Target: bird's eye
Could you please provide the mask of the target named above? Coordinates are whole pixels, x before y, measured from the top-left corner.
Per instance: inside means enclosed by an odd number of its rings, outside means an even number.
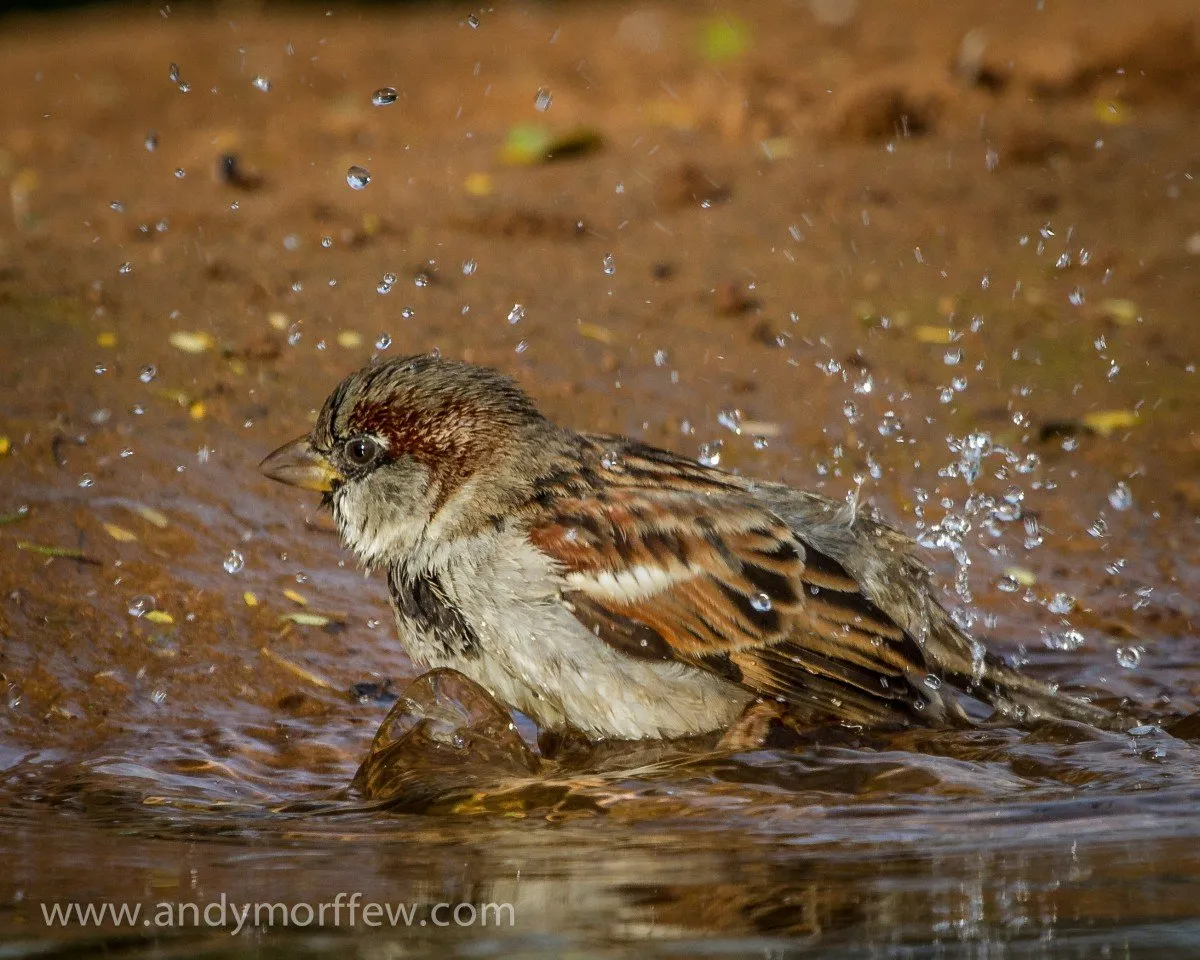
[[[343,449],[343,453],[347,461],[356,466],[362,467],[371,464],[378,456],[381,449],[379,443],[371,437],[356,437],[345,442]]]

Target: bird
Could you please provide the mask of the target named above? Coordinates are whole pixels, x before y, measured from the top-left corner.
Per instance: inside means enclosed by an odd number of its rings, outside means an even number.
[[[1121,725],[1118,715],[1020,673],[958,626],[942,604],[915,542],[852,497],[841,500],[724,470],[622,435],[575,432],[546,418],[516,381],[496,370],[430,354],[376,360],[345,378],[327,398],[310,432],[267,455],[259,467],[268,478],[322,494],[343,543],[368,571],[384,570],[399,638],[410,660],[427,668],[456,670],[546,731],[582,735],[587,741],[670,740],[732,730],[759,708],[787,711],[819,723],[855,728],[976,726],[983,722],[1025,725],[1059,719],[1110,728]],[[986,717],[967,706],[990,705]]]

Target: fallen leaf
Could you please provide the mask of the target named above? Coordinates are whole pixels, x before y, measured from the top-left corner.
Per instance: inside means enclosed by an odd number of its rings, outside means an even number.
[[[263,657],[315,686],[326,689],[334,689],[333,684],[321,676],[285,658],[266,647],[262,647],[259,652]]]
[[[215,342],[210,334],[203,332],[175,331],[170,334],[168,338],[170,345],[186,353],[197,354],[206,352],[214,348]]]
[[[321,627],[326,626],[331,622],[329,618],[319,614],[308,613],[304,612],[293,612],[280,615],[280,622],[286,621],[305,626]]]
[[[136,534],[118,525],[105,522],[103,527],[110,537],[119,542],[135,542],[139,539]]]
[[[481,172],[474,172],[467,175],[464,181],[464,189],[467,194],[471,196],[482,197],[489,196],[493,190],[492,179],[489,174]]]
[[[136,514],[150,524],[160,529],[166,529],[169,524],[168,518],[161,512],[151,507],[140,504],[134,504],[129,508]]]
[[[612,345],[616,339],[614,333],[608,328],[598,324],[587,322],[579,322],[577,328],[580,336],[608,345]]]
[[[1094,412],[1084,415],[1081,420],[1083,424],[1102,436],[1108,437],[1118,430],[1131,428],[1138,424],[1140,418],[1136,411],[1130,410],[1110,410]]]
[[[914,337],[920,342],[930,344],[948,344],[953,342],[954,332],[948,328],[930,325],[919,325],[913,328]]]

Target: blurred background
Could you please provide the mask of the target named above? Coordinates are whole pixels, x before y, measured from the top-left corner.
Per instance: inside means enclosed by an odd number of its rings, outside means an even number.
[[[1200,449],[1196,418],[1200,283],[1200,13],[1183,0],[800,0],[776,3],[6,4],[0,24],[0,351],[0,693],[0,914],[5,954],[403,954],[614,955],[700,951],[741,955],[1086,956],[1102,948],[1184,955],[1196,939],[1196,750],[1155,723],[1199,706]],[[868,502],[922,542],[958,621],[1026,671],[1147,718],[1134,737],[1076,730],[830,736],[793,755],[763,751],[708,764],[572,772],[554,788],[501,778],[464,796],[453,769],[421,785],[422,802],[389,814],[357,805],[343,793],[394,697],[420,669],[399,651],[380,580],[362,577],[311,496],[269,484],[255,469],[264,454],[307,428],[333,384],[374,357],[436,350],[515,374],[550,415],[579,429],[622,431],[731,469]],[[325,899],[355,888],[397,901],[512,901],[519,922],[506,931],[129,929],[47,928],[37,906],[47,900]]]

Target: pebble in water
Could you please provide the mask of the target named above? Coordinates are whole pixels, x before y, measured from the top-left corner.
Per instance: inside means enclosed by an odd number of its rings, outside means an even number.
[[[346,176],[346,182],[353,190],[363,190],[371,181],[371,175],[364,167],[357,165],[352,165],[348,170]]]
[[[392,87],[384,87],[376,90],[371,97],[372,104],[376,106],[385,106],[395,103],[398,97],[396,89]]]
[[[223,563],[224,570],[231,575],[239,573],[244,568],[245,564],[243,555],[238,550],[230,550]]]

